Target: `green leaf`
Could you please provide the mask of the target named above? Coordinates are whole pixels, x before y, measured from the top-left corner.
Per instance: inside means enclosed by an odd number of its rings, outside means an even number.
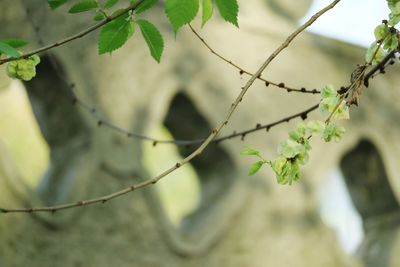
[[[252,165],[249,170],[248,175],[253,175],[259,171],[260,169],[265,163],[264,161],[258,161]]]
[[[10,57],[16,57],[20,56],[20,54],[15,48],[8,44],[2,41],[0,41],[0,53],[3,53]]]
[[[36,55],[32,55],[26,59],[22,59],[10,62],[7,65],[7,73],[9,77],[19,79],[26,81],[28,81],[32,79],[32,78],[36,76],[36,67],[40,62],[40,58]]]
[[[300,179],[300,168],[298,163],[288,161],[284,158],[281,157],[279,158],[273,162],[272,167],[276,174],[277,181],[278,183],[283,185],[287,184],[291,185],[293,181],[296,181]]]
[[[61,6],[68,2],[70,0],[48,0],[48,3],[50,7],[52,10],[56,9]]]
[[[297,155],[304,152],[305,150],[304,146],[291,139],[289,139],[284,142],[280,143],[278,147],[278,154],[283,156],[286,158],[293,158]]]
[[[391,11],[393,11],[397,3],[400,2],[399,0],[387,0],[388,4],[389,7]]]
[[[213,11],[213,7],[212,0],[203,0],[202,5],[202,28],[205,25],[212,16]]]
[[[396,14],[396,15],[391,13],[389,16],[389,19],[388,24],[391,26],[396,26],[400,21],[400,14]]]
[[[87,1],[82,1],[74,5],[70,8],[68,12],[73,14],[76,13],[84,12],[89,10],[97,8],[98,6],[97,2],[94,0],[85,0]]]
[[[92,18],[96,21],[100,21],[106,18],[104,14],[101,12],[99,12]]]
[[[225,20],[231,23],[237,27],[238,27],[238,13],[239,9],[238,5],[237,0],[215,0],[216,4],[221,15]]]
[[[325,123],[321,121],[313,120],[314,121],[309,121],[307,124],[307,128],[308,132],[312,135],[322,135],[323,132],[325,128]]]
[[[144,2],[138,6],[136,10],[135,9],[136,14],[138,14],[142,13],[147,10],[154,6],[155,5],[160,1],[158,0],[144,0]]]
[[[6,40],[1,40],[0,42],[1,42],[5,43],[14,48],[19,48],[24,46],[28,44],[28,42],[24,40],[20,39],[4,39]]]
[[[281,175],[283,171],[285,164],[286,166],[287,160],[285,157],[281,156],[274,160],[271,165],[272,167],[272,168],[277,175]]]
[[[341,104],[339,106],[336,110],[333,116],[333,118],[337,120],[341,120],[346,119],[346,120],[350,118],[349,112],[349,108],[345,100],[342,100]]]
[[[130,21],[130,24],[128,28],[129,29],[128,34],[128,39],[132,37],[135,31],[135,26],[133,21]]]
[[[399,41],[397,35],[398,34],[392,34],[385,38],[384,43],[384,49],[391,51],[396,50],[399,45]]]
[[[131,24],[130,18],[128,14],[125,14],[112,21],[107,24],[102,28],[99,36],[98,47],[99,54],[103,54],[108,52],[110,53],[115,50],[123,46],[127,40],[129,36],[131,29]]]
[[[366,62],[369,62],[373,64],[378,64],[385,56],[386,55],[384,50],[376,43],[378,42],[373,42],[366,52],[366,54],[365,58]],[[378,52],[377,50],[378,48]],[[375,58],[374,56],[375,54]]]
[[[197,14],[199,9],[199,0],[166,0],[166,4],[165,11],[168,18],[175,32],[181,27],[186,24],[191,22]]]
[[[398,2],[392,2],[391,6],[390,4],[389,6],[393,14],[398,15],[400,14],[400,2],[396,1]]]
[[[374,33],[376,40],[378,41],[382,39],[388,35],[390,31],[389,27],[386,24],[382,23],[375,28]]]
[[[329,142],[332,140],[336,141],[334,142],[338,142],[341,140],[342,136],[345,132],[345,128],[341,126],[338,126],[332,123],[331,123],[326,126],[324,131],[322,137],[325,141],[325,142]]]
[[[107,0],[104,5],[104,8],[108,9],[109,8],[110,8],[116,4],[119,0]]]
[[[319,105],[320,112],[325,116],[329,116],[333,111],[338,103],[339,99],[338,97],[327,97],[322,99]]]
[[[335,97],[337,96],[337,91],[334,87],[333,85],[329,84],[327,85],[326,85],[322,88],[321,93],[322,98]]]
[[[142,19],[135,22],[139,25],[142,34],[150,50],[152,57],[158,62],[160,62],[164,47],[164,42],[161,34],[155,26],[147,20]]]
[[[239,154],[245,156],[252,155],[259,156],[260,154],[261,153],[257,150],[251,147],[246,147],[246,150],[243,151]]]

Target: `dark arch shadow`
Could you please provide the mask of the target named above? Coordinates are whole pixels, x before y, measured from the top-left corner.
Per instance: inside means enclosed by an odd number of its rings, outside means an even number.
[[[70,85],[66,79],[61,65],[53,54],[46,54],[41,57],[41,62],[38,66],[37,71],[37,76],[30,81],[24,83],[32,108],[34,114],[38,123],[40,130],[50,149],[50,160],[48,168],[46,172],[43,176],[37,190],[43,202],[47,205],[53,205],[67,201],[75,185],[74,174],[77,170],[72,169],[79,164],[79,156],[90,148],[90,131],[88,126],[84,119],[77,109],[73,104],[74,97],[70,88]]]
[[[199,177],[200,191],[201,197],[199,207],[191,214],[184,219],[182,223],[182,230],[187,231],[196,231],[197,227],[204,223],[204,219],[216,203],[226,195],[236,180],[235,171],[235,165],[233,160],[228,153],[223,147],[217,144],[212,144],[198,157],[192,160],[191,163]],[[169,110],[163,123],[175,139],[200,139],[206,137],[212,130],[208,122],[201,114],[189,97],[180,92],[175,96],[171,102]],[[184,157],[188,156],[194,148],[190,147],[179,147],[179,153]]]
[[[365,237],[360,246],[357,253],[363,262],[368,267],[381,267],[390,266],[391,258],[395,254],[394,245],[400,226],[400,211],[399,204],[390,185],[383,161],[378,150],[370,140],[362,139],[355,147],[344,155],[340,163],[341,168],[352,199],[356,208],[362,217],[365,234]]]
[[[399,205],[389,182],[383,161],[376,147],[368,140],[364,139],[359,142],[357,146],[344,155],[340,163],[340,166],[343,173],[353,201],[364,221],[381,215],[397,211],[399,210]]]

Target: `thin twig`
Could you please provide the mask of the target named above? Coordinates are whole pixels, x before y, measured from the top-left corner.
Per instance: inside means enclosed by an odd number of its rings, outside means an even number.
[[[104,20],[78,33],[58,41],[54,43],[23,54],[18,57],[9,57],[4,59],[0,59],[0,65],[4,64],[4,63],[17,60],[26,58],[31,56],[37,54],[41,53],[70,42],[83,37],[88,34],[98,29],[106,24],[127,13],[135,10],[138,6],[144,2],[144,0],[139,0],[139,1],[131,5],[111,16],[106,17]]]
[[[191,30],[195,35],[207,48],[210,52],[225,62],[229,64],[235,68],[238,69],[240,74],[245,74],[250,76],[254,75],[250,72],[244,69],[237,64],[223,56],[210,46],[200,34],[189,24],[189,26]],[[279,83],[271,81],[268,80],[260,76],[256,78],[264,82],[266,86],[272,85],[287,91],[288,92],[294,92],[310,94],[319,94],[320,92],[318,89],[308,90],[305,88],[298,89],[287,86],[283,82]]]
[[[248,90],[257,78],[278,55],[302,32],[326,12],[336,6],[341,0],[336,0],[314,15],[305,23],[291,34],[267,59],[253,76],[249,80],[243,88],[240,93],[232,104],[224,120],[217,128],[213,129],[209,136],[207,138],[197,149],[184,159],[157,176],[139,183],[130,186],[114,193],[104,196],[92,199],[70,203],[47,207],[25,208],[0,208],[0,211],[4,213],[15,212],[54,212],[61,210],[77,207],[85,206],[97,203],[104,203],[110,200],[126,194],[140,188],[142,188],[155,183],[189,162],[194,158],[201,154],[204,150],[220,132],[228,122],[242,100]]]
[[[386,34],[379,44],[375,50],[373,55],[369,62],[357,67],[360,71],[354,79],[352,77],[351,85],[347,88],[347,92],[350,90],[357,90],[358,88],[363,86],[363,80],[365,84],[365,72],[367,71],[368,67],[372,65],[372,63],[377,55],[379,50],[383,44],[383,40],[385,40],[388,35],[389,34]],[[343,93],[340,97],[339,101],[338,102],[331,113],[329,115],[325,121],[325,124],[328,125],[339,107],[347,96],[347,93]],[[350,100],[350,103],[348,100],[346,104],[349,106],[353,104],[357,105],[357,101]]]

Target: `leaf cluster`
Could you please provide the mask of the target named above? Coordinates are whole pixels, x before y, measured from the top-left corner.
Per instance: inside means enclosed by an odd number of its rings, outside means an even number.
[[[280,143],[277,150],[278,156],[275,160],[264,160],[259,151],[253,148],[244,150],[241,155],[251,156],[251,155],[259,157],[261,160],[253,164],[250,169],[249,176],[258,172],[264,164],[269,164],[276,175],[277,182],[280,184],[291,184],[301,178],[301,166],[307,164],[309,157],[309,153],[311,149],[310,140],[312,136],[320,136],[326,142],[334,141],[338,143],[345,132],[344,128],[332,122],[327,123],[317,120],[313,120],[306,123],[302,122],[298,123],[294,131],[289,132],[288,137],[285,141]],[[348,107],[345,102],[340,97],[336,89],[331,85],[326,85],[321,91],[320,111],[325,116],[331,117],[332,121],[345,119],[349,119],[349,114]]]
[[[157,62],[160,62],[164,48],[164,41],[162,35],[156,26],[149,21],[138,17],[141,14],[151,9],[161,1],[158,0],[143,0],[134,11],[123,15],[106,24],[101,30],[98,42],[98,50],[99,54],[110,53],[122,47],[135,32],[136,25],[139,27],[143,38],[147,44],[151,55]],[[165,13],[175,33],[183,26],[193,21],[199,12],[200,6],[200,0],[165,0]],[[202,27],[206,24],[212,16],[215,4],[224,20],[238,27],[238,12],[239,8],[236,0],[201,0],[202,12]],[[101,21],[110,17],[109,13],[116,14],[122,11],[119,9],[111,11],[120,0],[106,0],[102,3],[98,0],[82,0],[73,5],[69,8],[69,13],[74,14],[90,11],[94,11],[94,21]],[[48,0],[50,7],[54,10],[67,3],[70,0]],[[126,0],[132,5],[139,3],[139,0]]]
[[[391,12],[389,15],[389,20],[384,20],[381,24],[376,27],[374,31],[375,41],[371,44],[366,53],[365,60],[369,63],[374,64],[378,64],[389,53],[398,49],[399,47],[399,36],[398,32],[395,27],[400,21],[400,0],[387,0],[389,8]]]

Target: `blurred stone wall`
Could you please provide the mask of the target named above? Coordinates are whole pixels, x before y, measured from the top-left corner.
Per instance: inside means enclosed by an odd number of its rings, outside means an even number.
[[[277,185],[273,174],[268,169],[250,178],[246,175],[251,160],[238,155],[246,144],[258,147],[273,158],[277,145],[297,122],[247,136],[243,142],[237,139],[211,146],[203,156],[193,162],[201,187],[201,202],[198,208],[184,220],[180,228],[172,225],[156,191],[152,186],[104,204],[47,214],[0,214],[0,266],[240,266],[311,267],[327,266],[396,266],[398,200],[400,196],[397,167],[399,162],[400,144],[398,140],[397,68],[391,68],[386,75],[376,78],[362,96],[360,107],[351,111],[352,120],[345,125],[348,131],[341,144],[324,144],[316,141],[302,181],[290,187]],[[28,187],[5,149],[0,146],[0,205],[7,207],[51,205],[104,195],[149,177],[149,171],[144,167],[142,143],[99,126],[90,114],[72,105],[68,85],[74,82],[77,95],[115,123],[138,133],[148,134],[161,125],[165,125],[175,137],[190,138],[203,137],[221,121],[246,79],[230,66],[214,57],[186,27],[175,36],[166,33],[166,48],[161,65],[152,60],[144,41],[137,35],[123,48],[109,55],[97,56],[96,33],[54,50],[51,55],[43,55],[36,79],[26,83],[28,95],[42,133],[50,148],[50,164],[37,189]],[[250,0],[241,2],[239,30],[216,18],[200,32],[215,49],[247,69],[255,71],[265,59],[296,27],[296,21],[305,14],[310,1],[271,1]],[[356,208],[369,210],[364,201],[375,201],[390,193],[392,197],[382,200],[389,208],[373,213],[374,219],[387,218],[377,227],[366,228],[366,239],[357,258],[344,254],[332,233],[320,220],[315,197],[327,172],[339,165],[340,160],[350,189],[355,181],[364,184],[365,165],[376,164],[368,174],[376,183],[359,194],[379,191],[382,184],[386,184],[385,191],[374,198],[365,197]],[[339,86],[348,83],[350,73],[363,59],[364,49],[319,36],[305,33],[271,65],[263,76],[295,87],[318,88],[329,82]],[[46,6],[28,1],[0,2],[0,38],[16,36],[34,40],[35,36],[26,17],[25,8],[29,7],[31,19],[38,24],[45,43],[54,41],[91,25],[90,17],[66,15],[66,9],[49,13]],[[319,101],[319,96],[290,94],[256,81],[222,134],[254,127],[258,123],[267,123],[298,112]],[[165,16],[159,16],[160,12],[147,15],[164,32],[171,32]],[[369,154],[352,150],[361,140],[365,140]],[[358,164],[351,164],[355,156]],[[319,117],[314,112],[309,118]]]

